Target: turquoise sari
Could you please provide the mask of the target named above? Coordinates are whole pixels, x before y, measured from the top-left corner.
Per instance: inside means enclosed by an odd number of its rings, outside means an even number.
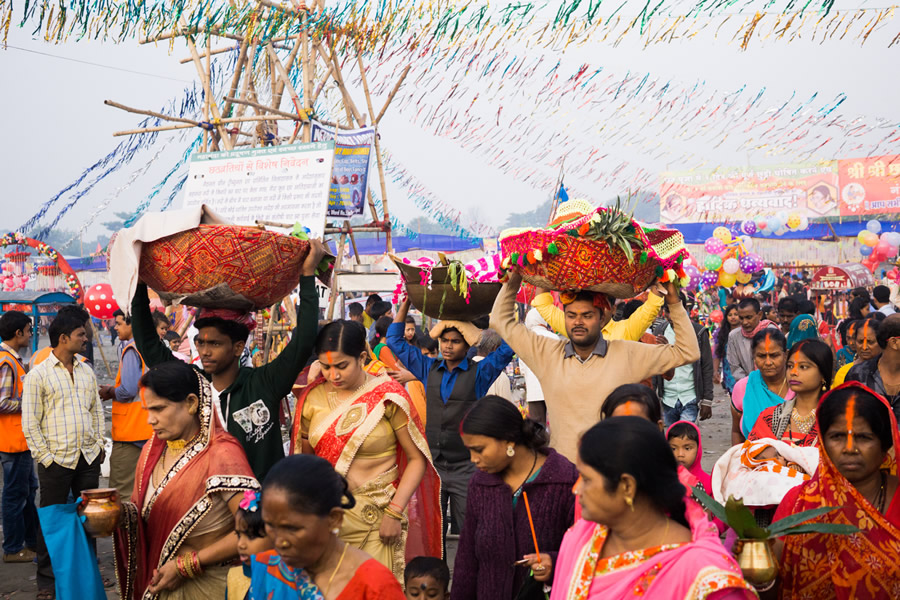
[[[742,403],[742,409],[741,430],[745,438],[748,438],[760,414],[767,408],[783,403],[786,399],[769,390],[759,371],[755,369],[747,377],[747,382]]]
[[[293,569],[282,563],[281,558],[275,551],[268,551],[253,556],[251,560],[251,585],[249,593],[249,600],[324,600],[324,597],[317,586],[313,583],[309,575],[302,569]]]
[[[817,324],[814,318],[808,314],[800,314],[792,320],[789,332],[787,338],[787,345],[788,349],[792,348],[794,344],[807,339],[818,339],[818,335]]]

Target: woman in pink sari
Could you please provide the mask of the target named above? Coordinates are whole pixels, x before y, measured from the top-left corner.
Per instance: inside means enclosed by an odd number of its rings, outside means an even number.
[[[666,440],[654,425],[639,417],[613,417],[599,423],[586,432],[582,438],[576,465],[581,477],[575,489],[584,518],[572,527],[563,540],[555,567],[551,600],[617,600],[636,597],[694,600],[748,600],[757,597],[752,587],[745,582],[736,563],[723,547],[714,527],[700,510],[686,510],[684,486],[678,481],[677,464]]]

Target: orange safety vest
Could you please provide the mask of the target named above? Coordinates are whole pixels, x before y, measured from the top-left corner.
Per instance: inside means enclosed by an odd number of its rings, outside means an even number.
[[[140,401],[134,401],[127,403],[119,402],[114,399],[112,403],[111,420],[112,429],[111,434],[113,441],[120,442],[132,442],[149,440],[153,435],[153,430],[148,421],[148,413],[143,404],[143,397]],[[146,372],[146,366],[132,339],[123,349],[115,382],[116,387],[121,386],[122,363],[127,352],[132,351],[136,353],[141,362],[141,373]]]
[[[33,354],[30,360],[30,369],[32,369],[48,358],[53,349],[49,345],[39,350]],[[88,358],[79,354],[75,354],[77,359],[84,363],[88,363]]]
[[[29,449],[22,429],[22,417],[21,412],[0,414],[0,452],[11,453],[25,452]],[[11,367],[15,376],[13,387],[13,397],[21,396],[23,388],[23,380],[26,373],[25,369],[21,362],[7,350],[0,348],[0,367],[7,365]]]

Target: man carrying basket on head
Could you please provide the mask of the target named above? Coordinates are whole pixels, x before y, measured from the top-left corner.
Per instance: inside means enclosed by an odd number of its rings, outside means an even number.
[[[299,280],[300,290],[300,305],[297,317],[298,321],[289,342],[276,359],[264,366],[256,368],[240,367],[240,359],[247,339],[255,324],[251,314],[221,309],[202,309],[194,325],[200,331],[195,340],[202,367],[201,374],[210,381],[214,408],[222,425],[242,444],[254,474],[259,481],[263,481],[269,469],[285,455],[278,415],[282,399],[289,394],[295,381],[310,357],[316,337],[318,321],[318,297],[314,282],[316,269],[326,252],[325,246],[317,240],[309,239],[310,251],[303,263]],[[132,301],[132,327],[136,345],[148,368],[167,361],[179,360],[159,337],[153,321],[146,284],[140,282]]]
[[[698,361],[700,357],[699,346],[689,318],[671,281],[664,284],[665,301],[669,307],[676,345],[651,345],[630,341],[605,339],[601,331],[611,318],[613,310],[609,299],[604,293],[587,291],[560,294],[565,310],[565,327],[568,340],[554,340],[536,334],[515,319],[515,300],[522,281],[521,275],[514,272],[497,297],[491,315],[491,325],[533,371],[541,382],[551,429],[551,446],[574,462],[577,456],[577,442],[581,433],[599,420],[600,407],[609,393],[620,385],[639,382],[651,376],[662,374],[673,368]]]

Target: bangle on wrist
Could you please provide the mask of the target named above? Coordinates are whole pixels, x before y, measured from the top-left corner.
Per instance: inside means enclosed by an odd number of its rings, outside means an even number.
[[[385,515],[396,520],[401,521],[403,520],[403,515],[400,513],[391,509],[392,508],[388,507],[384,509]]]

